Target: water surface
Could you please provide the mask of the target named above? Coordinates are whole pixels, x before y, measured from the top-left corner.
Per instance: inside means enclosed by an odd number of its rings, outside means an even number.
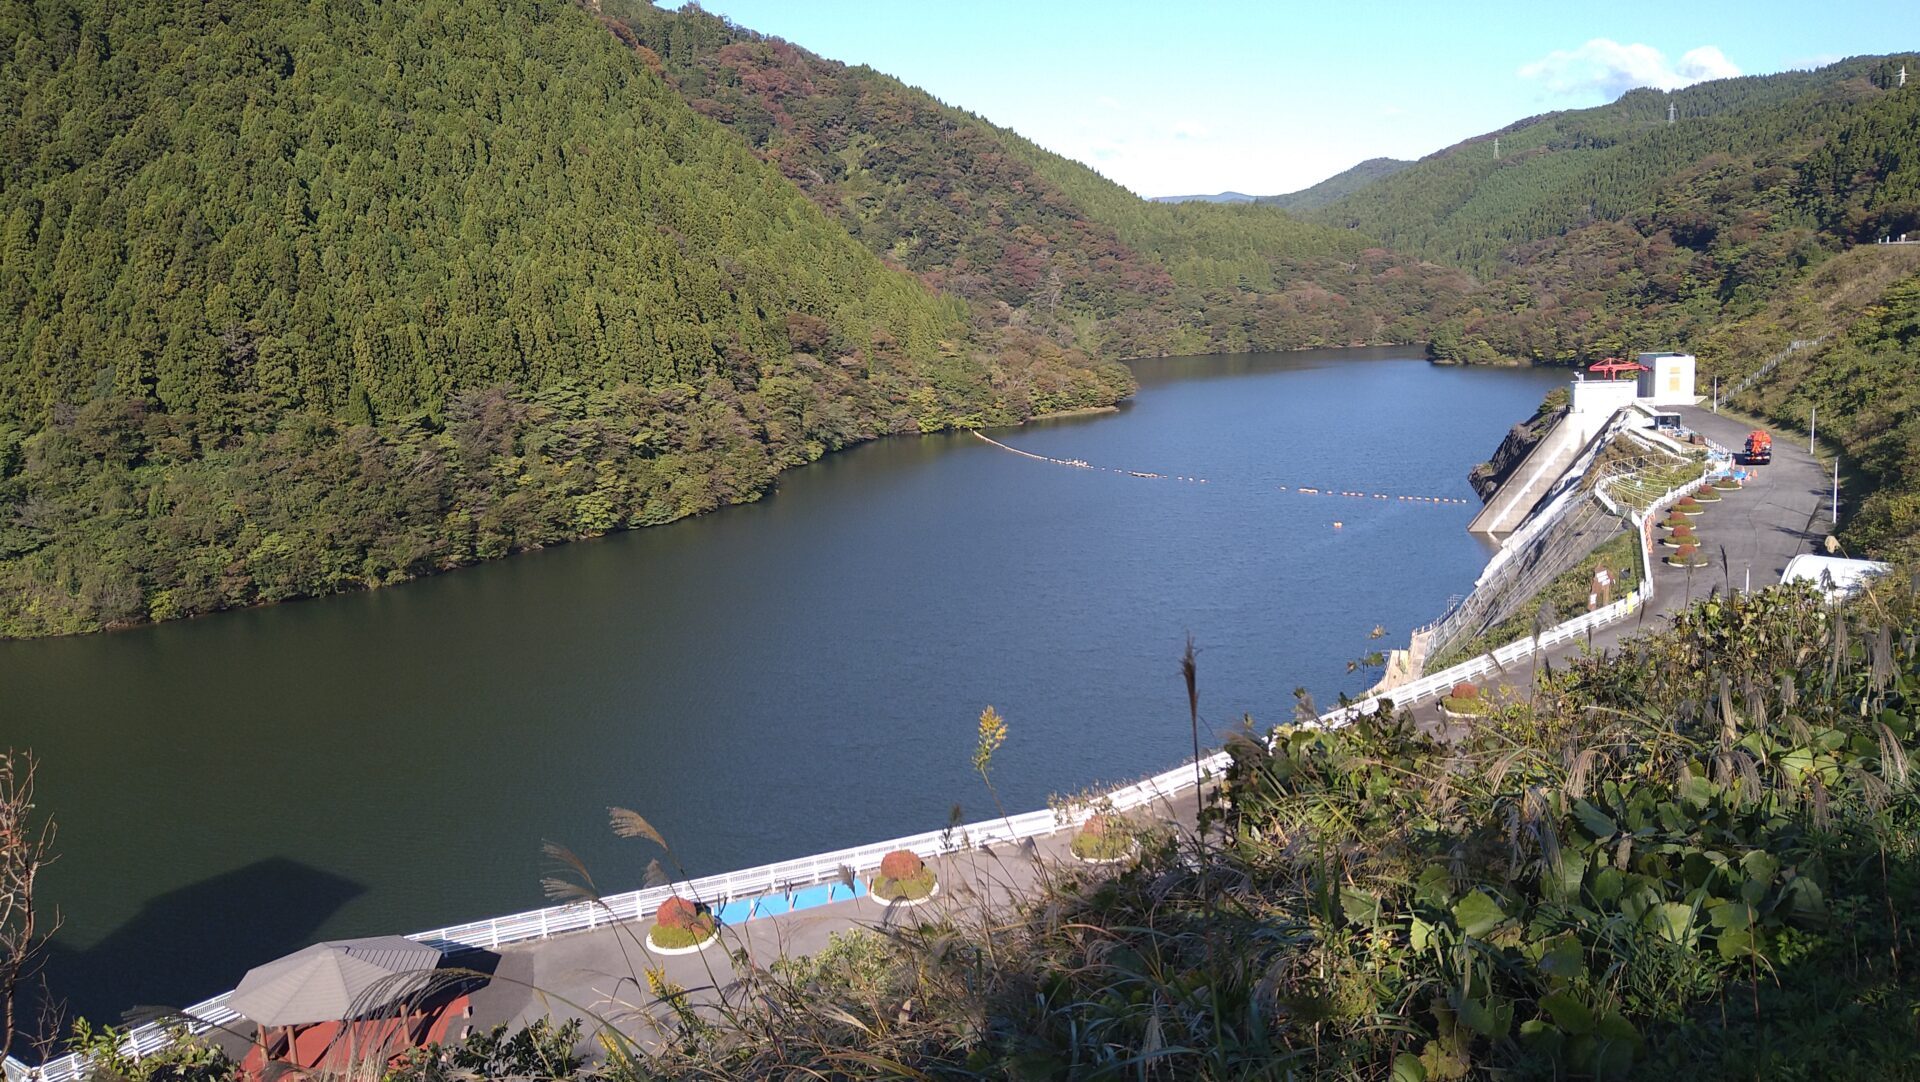
[[[541,905],[542,839],[573,845],[609,891],[638,886],[649,849],[607,836],[606,805],[637,808],[665,833],[694,875],[940,827],[956,801],[975,819],[993,808],[969,761],[977,713],[991,702],[1011,727],[992,774],[1008,810],[1173,766],[1191,745],[1176,660],[1189,631],[1199,644],[1203,722],[1212,730],[1288,716],[1297,685],[1323,700],[1368,683],[1344,662],[1404,636],[1471,584],[1487,553],[1464,529],[1475,507],[1300,496],[1278,486],[1471,498],[1464,476],[1559,377],[1539,370],[1433,368],[1410,350],[1372,349],[1140,361],[1141,394],[1120,412],[992,433],[1035,454],[1208,480],[1204,485],[1037,464],[963,435],[876,441],[788,475],[769,499],[686,522],[524,556],[401,587],[87,638],[0,644],[0,743],[30,747],[42,758],[41,802],[59,817],[61,859],[44,878],[66,921],[49,975],[76,1010],[107,1019],[131,1003],[184,1003],[231,986],[246,968],[320,937],[411,931]]]

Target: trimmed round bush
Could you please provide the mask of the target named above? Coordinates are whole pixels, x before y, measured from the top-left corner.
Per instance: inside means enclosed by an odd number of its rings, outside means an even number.
[[[926,869],[922,859],[911,851],[900,850],[888,853],[883,858],[880,865],[880,874],[884,877],[892,879],[910,879]]]
[[[1742,483],[1730,476],[1719,478],[1713,483],[1715,488],[1725,491],[1738,490]]]
[[[690,928],[700,915],[698,907],[692,902],[676,895],[668,898],[658,907],[655,917],[657,925],[673,928]]]
[[[1696,490],[1696,504],[1718,502],[1722,498],[1717,490],[1712,486],[1706,486]]]
[[[690,900],[676,896],[669,896],[656,910],[654,927],[648,932],[648,940],[655,947],[665,949],[679,949],[699,945],[717,935],[717,922],[711,914]]]
[[[931,896],[936,884],[936,874],[914,852],[899,850],[887,854],[883,857],[879,871],[872,879],[869,885],[870,893],[878,900],[885,902],[909,902],[921,900]]]
[[[1487,705],[1481,689],[1470,683],[1463,681],[1455,685],[1441,702],[1442,709],[1455,714],[1481,714],[1486,711]]]
[[[1698,500],[1692,495],[1680,498],[1674,505],[1676,510],[1684,511],[1692,509],[1697,509],[1699,505]]]
[[[1676,548],[1687,545],[1698,545],[1700,538],[1693,526],[1686,524],[1680,524],[1671,528],[1666,538],[1661,541],[1662,545],[1671,548]]]
[[[1670,511],[1663,521],[1669,527],[1690,523],[1690,517],[1683,512],[1676,509]]]
[[[1665,558],[1668,563],[1676,566],[1691,567],[1698,567],[1705,566],[1708,562],[1707,558],[1701,554],[1697,544],[1687,543],[1677,547],[1674,552]]]
[[[1104,814],[1096,814],[1083,823],[1071,842],[1071,850],[1074,856],[1086,861],[1105,861],[1116,860],[1127,855],[1133,847],[1133,841],[1114,821]]]

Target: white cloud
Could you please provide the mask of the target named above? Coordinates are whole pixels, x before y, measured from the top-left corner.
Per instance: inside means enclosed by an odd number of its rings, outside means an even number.
[[[1674,63],[1659,49],[1642,43],[1622,44],[1606,38],[1595,38],[1572,50],[1557,50],[1518,69],[1519,77],[1539,81],[1551,94],[1599,92],[1611,98],[1639,86],[1672,91],[1708,80],[1738,76],[1742,72],[1714,45],[1704,45],[1687,51]]]

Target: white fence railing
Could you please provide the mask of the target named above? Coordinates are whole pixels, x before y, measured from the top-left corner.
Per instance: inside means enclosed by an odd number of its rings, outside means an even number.
[[[408,938],[445,947],[492,949],[646,918],[672,893],[714,904],[833,881],[846,869],[856,874],[876,869],[884,854],[903,848],[928,857],[1048,835],[1083,820],[1095,810],[1088,805],[1071,811],[1046,809],[953,827],[612,896],[599,903],[578,902],[419,932]],[[1466,661],[1320,715],[1319,725],[1340,725],[1377,710],[1383,701],[1405,704],[1492,673],[1633,613],[1652,593],[1651,565],[1645,532],[1658,514],[1705,480],[1707,475],[1671,491],[1651,507],[1641,523],[1645,569],[1642,586],[1611,604]],[[1200,759],[1198,774],[1192,761],[1105,794],[1105,803],[1122,812],[1192,793],[1195,785],[1220,776],[1231,760],[1223,750]],[[4,1068],[9,1082],[73,1082],[87,1075],[85,1058],[69,1053],[34,1069],[10,1057]],[[242,1020],[227,1004],[230,991],[185,1008],[189,1031],[195,1034]],[[121,1043],[124,1052],[141,1058],[165,1048],[172,1041],[172,1026],[150,1022],[130,1029]]]

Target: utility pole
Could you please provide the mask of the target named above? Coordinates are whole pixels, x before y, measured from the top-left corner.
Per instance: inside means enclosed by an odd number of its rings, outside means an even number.
[[[1817,406],[1810,406],[1810,413],[1809,442],[1809,453],[1813,454],[1815,450],[1815,437],[1817,418]]]
[[[1838,506],[1838,478],[1839,456],[1836,456],[1833,470],[1832,493],[1831,523],[1837,526]]]
[[[1718,378],[1716,373],[1713,378],[1713,412],[1717,414],[1719,411],[1719,406],[1720,402],[1718,390]]]

